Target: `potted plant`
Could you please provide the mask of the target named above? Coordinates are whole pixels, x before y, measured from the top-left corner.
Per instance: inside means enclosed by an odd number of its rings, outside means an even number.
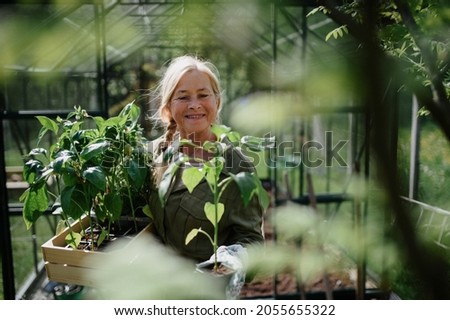
[[[238,186],[243,203],[246,207],[254,196],[256,196],[265,210],[269,204],[269,199],[268,195],[256,173],[252,172],[241,172],[237,174],[232,174],[221,180],[221,174],[224,168],[225,160],[224,155],[227,149],[231,146],[225,143],[223,139],[227,139],[234,145],[245,146],[254,151],[259,152],[271,146],[274,141],[273,137],[269,138],[262,138],[250,136],[245,136],[241,138],[240,134],[223,125],[213,125],[212,130],[217,138],[217,141],[207,141],[200,145],[195,144],[189,140],[181,140],[179,145],[190,145],[198,148],[202,148],[213,156],[209,160],[199,159],[191,159],[186,156],[180,157],[178,161],[172,163],[167,170],[159,186],[159,196],[163,205],[172,180],[178,168],[186,162],[193,160],[202,164],[201,165],[186,168],[182,174],[182,180],[190,193],[204,179],[208,185],[213,195],[213,202],[206,202],[204,208],[205,215],[213,226],[214,233],[210,234],[200,228],[194,228],[187,235],[185,241],[186,245],[197,236],[204,236],[208,238],[211,243],[214,254],[213,272],[217,274],[219,273],[219,267],[217,255],[218,243],[218,226],[223,214],[226,209],[221,201],[221,196],[230,183],[234,181]],[[221,272],[228,272],[223,270]]]
[[[76,107],[65,119],[59,118],[53,120],[44,116],[36,117],[42,126],[38,137],[37,146],[25,157],[24,176],[29,185],[20,198],[23,203],[23,218],[28,229],[51,207],[52,213],[62,216],[55,236],[42,246],[47,272],[51,280],[55,270],[55,279],[62,282],[79,283],[82,270],[78,270],[77,275],[68,279],[64,278],[71,267],[83,267],[83,255],[94,252],[101,257],[100,247],[118,233],[129,232],[135,233],[149,222],[145,219],[146,205],[146,190],[151,156],[144,149],[146,141],[139,123],[140,108],[131,102],[117,116],[106,119],[90,116],[82,107]],[[48,150],[40,147],[41,141],[46,134],[51,134],[56,138]]]

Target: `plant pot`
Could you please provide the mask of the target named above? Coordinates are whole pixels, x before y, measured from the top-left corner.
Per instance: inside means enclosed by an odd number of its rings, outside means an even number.
[[[49,280],[57,282],[93,287],[92,281],[86,279],[85,274],[92,269],[101,266],[102,261],[108,253],[100,250],[95,251],[75,249],[67,246],[65,239],[70,230],[68,227],[63,232],[51,238],[41,246],[45,263],[45,267],[47,274]],[[125,245],[117,250],[126,250],[127,247],[133,245],[133,240],[139,237],[151,232],[151,224],[147,222],[138,233],[133,236],[126,236],[129,240]],[[81,220],[81,225],[77,222],[71,226],[73,231],[80,232],[82,228],[87,228],[90,220],[86,217]]]

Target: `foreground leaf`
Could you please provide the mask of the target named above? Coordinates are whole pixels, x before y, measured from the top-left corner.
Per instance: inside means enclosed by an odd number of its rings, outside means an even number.
[[[21,198],[24,202],[23,213],[23,218],[26,224],[27,230],[32,226],[32,224],[36,222],[39,217],[43,215],[48,208],[48,198],[47,189],[45,185],[40,188],[30,188],[25,191]]]
[[[224,204],[222,203],[217,203],[217,222],[216,219],[216,211],[214,203],[208,202],[206,202],[204,206],[204,211],[207,218],[212,224],[214,226],[219,223],[223,215],[224,211]]]
[[[80,233],[72,232],[73,231],[69,232],[65,238],[65,240],[68,245],[74,249],[77,249],[81,241],[82,237]]]
[[[190,231],[186,237],[185,241],[185,245],[188,245],[198,234],[200,230],[200,227],[199,229],[195,228]]]
[[[182,176],[182,180],[184,184],[187,188],[191,194],[194,189],[201,181],[204,177],[204,171],[197,169],[199,168],[193,167],[191,167],[184,170]]]

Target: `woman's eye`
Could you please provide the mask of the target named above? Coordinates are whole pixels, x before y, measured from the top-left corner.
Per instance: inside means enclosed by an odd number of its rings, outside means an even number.
[[[177,100],[187,100],[187,96],[181,96],[177,98],[175,99]]]
[[[199,96],[200,99],[205,99],[209,97],[209,94],[202,94],[200,95]]]

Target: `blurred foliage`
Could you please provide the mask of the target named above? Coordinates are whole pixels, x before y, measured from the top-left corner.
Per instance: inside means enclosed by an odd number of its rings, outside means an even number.
[[[385,104],[391,91],[417,95],[424,114],[428,113],[437,126],[431,130],[428,126],[423,128],[421,149],[420,198],[448,209],[445,184],[448,173],[448,140],[450,136],[449,4],[443,0],[377,1],[343,1],[343,6],[335,7],[335,1],[319,1],[316,9],[307,7],[309,32],[304,44],[300,26],[304,11],[300,6],[286,6],[277,14],[277,35],[272,34],[273,15],[270,1],[220,2],[206,5],[191,1],[183,7],[173,6],[169,14],[175,19],[158,19],[153,26],[143,23],[142,30],[112,9],[111,20],[107,20],[108,66],[110,107],[120,105],[123,100],[137,95],[145,108],[150,97],[150,109],[156,105],[146,90],[152,87],[166,61],[181,53],[195,53],[216,63],[223,76],[224,100],[223,120],[244,134],[274,134],[278,138],[289,136],[298,144],[299,131],[292,132],[293,122],[308,122],[318,113],[326,114],[352,111],[363,116],[370,113],[382,120],[372,130],[376,142],[387,145],[395,137],[381,134],[389,129],[393,105]],[[402,181],[397,193],[391,195],[389,186],[399,182],[392,180],[382,181],[380,177],[390,165],[397,166],[401,181],[408,176],[408,154],[409,132],[400,131],[398,164],[392,164],[389,152],[373,155],[373,148],[366,147],[371,154],[370,180],[358,178],[351,161],[352,174],[348,177],[335,165],[329,170],[342,173],[333,176],[331,189],[347,188],[348,193],[361,201],[361,206],[368,202],[369,208],[362,234],[356,222],[352,205],[339,214],[291,204],[276,209],[270,220],[279,230],[281,237],[279,243],[251,249],[250,271],[269,273],[290,269],[299,271],[299,278],[304,281],[346,261],[336,252],[344,252],[353,260],[366,253],[370,267],[384,276],[398,288],[403,285],[402,298],[441,298],[447,284],[440,257],[448,262],[448,255],[432,251],[433,246],[412,228],[392,229],[402,223],[404,216],[396,214],[394,198],[403,192],[407,182]],[[30,15],[13,15],[0,21],[2,50],[0,60],[9,65],[25,64],[15,71],[2,71],[0,77],[7,75],[10,105],[13,109],[66,108],[74,104],[88,105],[97,111],[96,97],[94,31],[92,8],[83,5],[64,18],[65,5],[62,1],[55,7],[28,8]],[[157,253],[152,256],[153,244],[139,251],[145,255],[127,279],[118,270],[129,268],[124,258],[110,264],[118,268],[103,276],[112,281],[109,293],[111,297],[167,297],[168,291],[155,292],[165,284],[182,298],[190,297],[190,292],[182,291],[200,286],[190,276],[191,265],[185,265],[187,272],[172,269],[177,262],[155,264]],[[66,71],[68,79],[61,78],[61,73],[47,73],[47,78],[28,72],[41,70],[49,60],[52,71]],[[139,82],[139,71],[150,62],[151,81]],[[277,168],[287,172],[298,191],[299,171]],[[143,284],[133,293],[120,292],[130,283]],[[320,190],[326,190],[325,173],[320,178],[317,170]],[[357,133],[359,142],[363,143],[365,135],[361,127]],[[58,29],[62,20],[70,31],[62,32]],[[121,43],[132,51],[120,51]],[[276,58],[273,51],[273,39],[277,45]],[[113,290],[116,279],[121,290]],[[203,293],[195,294],[196,299],[206,297]],[[430,285],[431,291],[418,292]],[[364,119],[358,118],[359,125],[364,126]],[[367,95],[373,89],[376,95]],[[62,90],[64,80],[67,91]],[[149,271],[149,264],[156,271]],[[366,109],[372,103],[374,107]]]
[[[149,300],[167,300],[180,299],[184,300],[197,299],[225,299],[226,278],[216,278],[210,275],[194,272],[195,264],[191,261],[181,257],[148,234],[144,234],[140,237],[133,239],[132,246],[125,240],[120,240],[108,249],[108,254],[99,266],[84,274],[93,284],[93,290],[88,294],[88,299]]]

